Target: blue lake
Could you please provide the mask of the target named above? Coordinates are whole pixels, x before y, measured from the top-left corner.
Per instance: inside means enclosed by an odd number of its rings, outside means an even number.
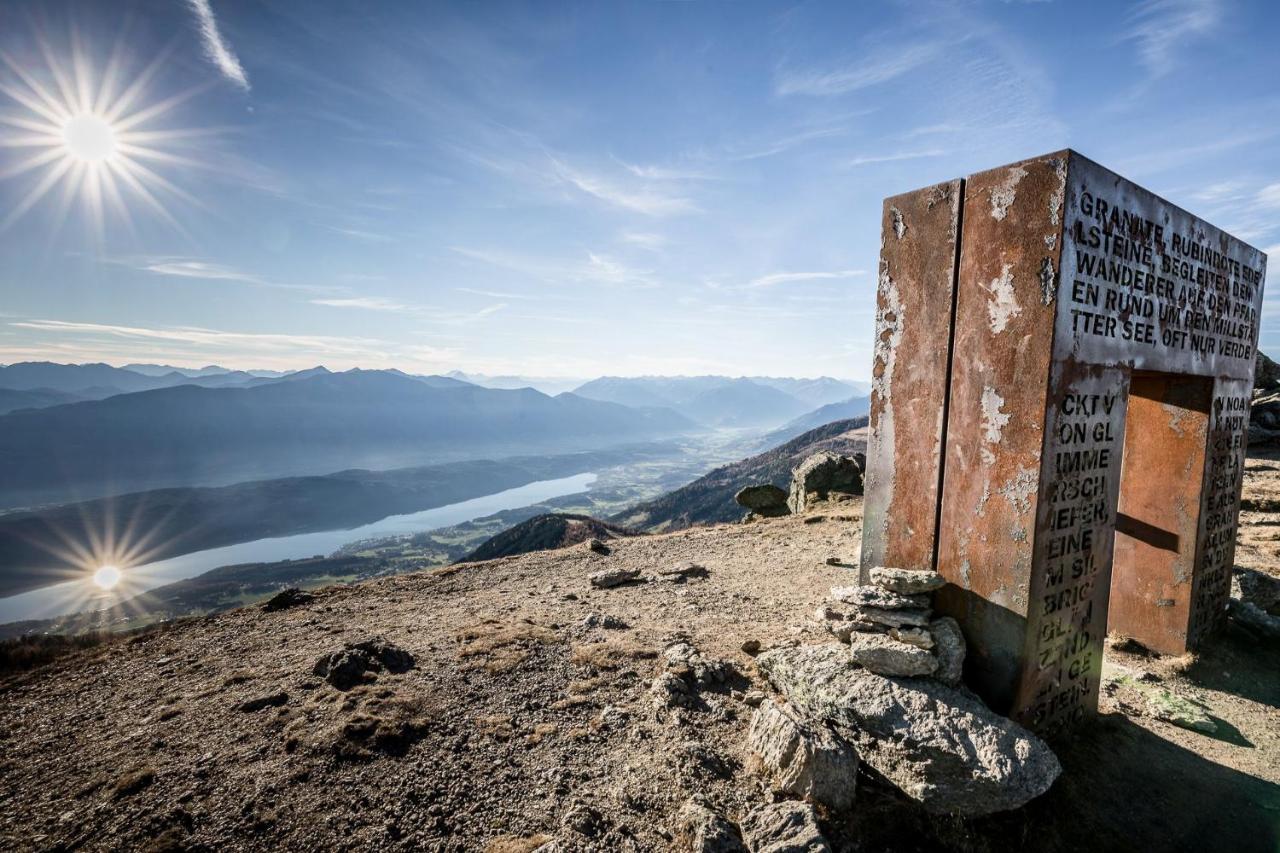
[[[358,540],[417,533],[448,526],[587,490],[596,480],[596,474],[587,473],[552,480],[540,481],[479,498],[409,514],[391,516],[359,527],[270,538],[205,550],[125,569],[125,580],[109,594],[98,590],[89,579],[66,582],[0,599],[0,624],[22,620],[47,618],[109,606],[120,600],[168,583],[193,577],[218,567],[243,563],[276,561],[328,555],[348,543]]]

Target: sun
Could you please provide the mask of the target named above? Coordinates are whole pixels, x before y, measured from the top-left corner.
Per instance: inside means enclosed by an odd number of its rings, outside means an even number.
[[[59,54],[40,33],[34,39],[45,61],[43,69],[31,61],[20,62],[0,50],[0,158],[0,181],[23,178],[31,183],[27,192],[0,211],[0,232],[7,228],[45,198],[57,199],[55,226],[60,227],[72,203],[79,200],[96,232],[100,237],[108,217],[133,229],[130,201],[142,206],[182,230],[165,205],[175,197],[201,207],[200,202],[159,173],[165,167],[206,168],[205,159],[180,156],[174,149],[180,140],[191,141],[216,132],[211,130],[166,128],[158,125],[170,111],[206,87],[200,86],[160,99],[148,95],[165,57],[163,53],[136,74],[128,74],[123,58],[125,51],[119,41],[107,64],[97,69],[73,28],[69,49]]]
[[[102,116],[91,112],[77,115],[66,121],[62,128],[63,141],[69,156],[83,163],[96,163],[108,160],[115,154],[117,149],[116,130],[108,120]]]
[[[122,580],[122,573],[120,569],[113,565],[103,565],[96,570],[92,577],[92,582],[102,590],[111,590]]]

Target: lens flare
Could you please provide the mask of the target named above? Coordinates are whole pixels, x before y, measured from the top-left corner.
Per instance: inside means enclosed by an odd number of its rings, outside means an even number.
[[[119,568],[113,565],[103,565],[96,570],[93,575],[93,583],[103,590],[110,590],[117,586],[122,578],[122,573]]]
[[[95,163],[107,160],[115,153],[117,147],[115,130],[110,123],[100,116],[92,113],[84,113],[71,118],[63,126],[64,143],[69,154],[81,162]]]
[[[0,53],[0,182],[21,178],[31,185],[23,195],[16,194],[0,215],[0,232],[6,229],[47,197],[56,199],[55,227],[60,227],[73,201],[79,200],[95,233],[101,237],[107,213],[133,231],[129,201],[143,206],[178,230],[184,231],[165,205],[174,197],[199,208],[205,206],[155,170],[167,166],[209,168],[207,157],[182,157],[173,150],[181,142],[217,134],[213,129],[173,129],[156,126],[173,109],[207,87],[207,83],[161,99],[146,97],[168,53],[163,52],[134,76],[127,75],[123,59],[127,51],[119,39],[106,65],[96,70],[74,27],[68,51],[57,52],[41,32],[32,38],[44,58],[44,67]]]

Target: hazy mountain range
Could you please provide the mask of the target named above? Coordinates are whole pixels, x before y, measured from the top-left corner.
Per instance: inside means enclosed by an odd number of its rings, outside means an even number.
[[[823,377],[816,379],[801,379],[766,377],[732,378],[718,376],[693,377],[603,377],[586,383],[573,390],[579,396],[626,405],[669,408],[697,422],[710,427],[772,427],[801,416],[818,407],[846,400],[864,392],[864,385]]]
[[[354,370],[343,373],[319,373],[218,388],[188,384],[0,415],[0,507],[64,501],[163,487],[224,484],[245,480],[326,472],[353,467],[380,469],[466,458],[586,449],[698,430],[698,425],[671,410],[635,409],[567,394],[550,397],[537,391],[488,389],[444,377],[415,378],[389,371]]]
[[[0,508],[80,500],[147,489],[228,484],[245,480],[318,474],[351,467],[382,469],[489,456],[584,450],[723,427],[769,429],[860,392],[858,385],[833,379],[678,377],[600,378],[553,396],[523,384],[523,377],[467,377],[506,387],[484,387],[460,376],[414,375],[395,370],[352,370],[337,374],[320,367],[279,375],[269,371],[230,370],[214,365],[196,369],[146,363],[127,366],[25,362],[0,368]]]

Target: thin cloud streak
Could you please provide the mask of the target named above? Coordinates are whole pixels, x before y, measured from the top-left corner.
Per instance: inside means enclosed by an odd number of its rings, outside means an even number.
[[[1137,42],[1140,58],[1152,79],[1164,76],[1174,70],[1177,58],[1185,42],[1193,41],[1212,32],[1220,20],[1222,11],[1219,0],[1147,0],[1134,9],[1129,17],[1130,27],[1120,40]]]
[[[785,70],[778,75],[775,87],[776,94],[783,96],[793,95],[828,96],[841,95],[888,82],[930,62],[941,53],[944,42],[922,42],[886,50],[880,50],[867,59],[830,70],[805,69]]]
[[[936,157],[946,155],[944,151],[936,149],[922,151],[902,152],[893,154],[858,156],[849,161],[847,165],[854,167],[865,165]]]
[[[196,17],[206,57],[230,82],[247,92],[250,88],[249,80],[237,56],[222,36],[210,4],[209,0],[187,0]]]
[[[575,169],[553,157],[552,161],[555,172],[560,179],[585,193],[611,205],[641,213],[647,216],[657,217],[698,212],[698,208],[691,199],[647,187],[636,190],[625,189],[597,176]]]
[[[759,277],[752,280],[748,283],[748,287],[755,288],[767,288],[780,284],[803,281],[838,279],[842,279],[865,275],[866,271],[858,269],[835,271],[791,272],[780,272]]]

